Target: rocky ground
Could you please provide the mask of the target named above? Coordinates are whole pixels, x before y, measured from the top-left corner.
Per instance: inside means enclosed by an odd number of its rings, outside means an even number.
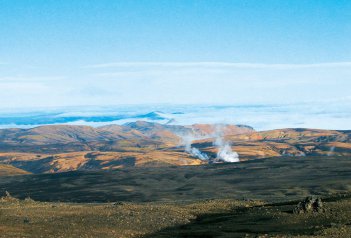
[[[97,204],[57,203],[37,202],[30,199],[18,200],[8,195],[0,199],[0,237],[148,237],[265,237],[349,237],[351,233],[351,194],[322,198],[323,210],[317,211],[312,210],[299,213],[292,212],[298,207],[298,201],[268,204],[260,201],[212,200],[204,200],[195,202],[173,203],[130,203],[122,202]]]
[[[213,200],[192,203],[178,204],[154,203],[128,203],[124,202],[96,204],[78,203],[55,203],[37,202],[31,199],[19,200],[5,195],[0,201],[0,236],[3,237],[141,237],[145,235],[155,233],[163,229],[191,223],[194,220],[200,215],[221,212],[227,212],[234,208],[258,205],[261,202],[251,202],[224,200]]]

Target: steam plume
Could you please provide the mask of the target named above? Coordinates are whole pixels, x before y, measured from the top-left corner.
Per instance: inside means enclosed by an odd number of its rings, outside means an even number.
[[[217,146],[218,150],[216,159],[222,161],[234,163],[232,162],[240,162],[239,158],[239,154],[237,152],[233,151],[229,143],[224,141],[223,138],[223,126],[219,125],[217,125],[216,128],[216,139],[214,144]]]
[[[332,156],[333,155],[335,150],[335,146],[332,146],[329,151],[327,155],[328,156]]]
[[[195,139],[191,136],[189,135],[187,136],[183,136],[182,138],[185,145],[185,151],[195,157],[199,158],[201,160],[209,160],[209,156],[208,158],[207,154],[203,153],[198,149],[194,147],[192,147],[191,142]]]

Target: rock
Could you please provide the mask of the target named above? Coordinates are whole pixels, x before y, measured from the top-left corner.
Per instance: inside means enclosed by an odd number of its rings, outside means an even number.
[[[312,197],[307,197],[301,202],[299,202],[297,206],[293,209],[293,213],[295,214],[310,213],[314,213],[323,212],[324,210],[322,201],[320,198]]]
[[[8,191],[5,191],[5,196],[1,197],[0,200],[2,202],[18,202],[19,200],[19,199],[12,197]]]
[[[35,203],[35,202],[32,198],[28,197],[27,196],[24,200],[24,202],[29,203]]]

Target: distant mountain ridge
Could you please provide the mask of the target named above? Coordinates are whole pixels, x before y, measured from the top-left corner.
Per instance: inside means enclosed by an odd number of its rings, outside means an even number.
[[[303,103],[291,104],[257,104],[215,105],[174,105],[170,104],[128,105],[102,106],[84,106],[74,107],[19,109],[4,110],[0,111],[0,128],[31,128],[43,125],[55,125],[59,124],[82,125],[87,125],[97,127],[105,125],[114,124],[122,125],[128,122],[134,122],[140,120],[165,124],[180,125],[189,125],[198,123],[207,124],[211,124],[217,122],[225,122],[229,124],[246,124],[251,126],[257,130],[270,130],[278,128],[295,128],[299,127],[306,128],[335,129],[351,129],[348,122],[351,115],[348,109],[351,105],[349,101],[341,107],[339,103],[326,103],[307,104]]]
[[[162,121],[168,121],[173,119],[172,115],[177,115],[180,113],[170,113],[168,114],[161,111],[153,111],[151,112],[138,114],[136,113],[110,113],[98,115],[80,115],[60,113],[53,113],[34,115],[25,115],[17,116],[13,115],[9,116],[0,116],[0,124],[7,125],[13,124],[21,126],[55,125],[56,124],[66,124],[73,123],[78,121],[90,123],[106,122],[106,123],[110,122],[126,120],[135,121],[141,120],[148,121],[153,121],[157,122]]]
[[[168,125],[143,121],[137,121],[119,125],[111,125],[99,127],[95,127],[75,125],[55,125],[43,126],[27,129],[0,129],[0,148],[4,149],[6,146],[11,147],[17,147],[17,148],[36,145],[38,146],[47,145],[56,145],[79,144],[83,146],[89,144],[94,145],[94,143],[103,144],[110,144],[113,142],[124,140],[133,141],[148,141],[163,144],[172,144],[176,145],[180,143],[182,135],[193,136],[194,138],[201,137],[210,137],[215,131],[214,125],[206,124],[197,124],[188,126],[172,125]],[[248,126],[222,125],[222,129],[225,135],[232,135],[253,132],[254,130]]]

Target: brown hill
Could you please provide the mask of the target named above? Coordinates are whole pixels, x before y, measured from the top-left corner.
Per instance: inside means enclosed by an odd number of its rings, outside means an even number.
[[[56,153],[91,150],[113,150],[111,151],[125,150],[125,147],[141,147],[154,148],[174,146],[178,145],[181,141],[181,137],[185,135],[190,135],[194,137],[205,136],[209,137],[215,130],[213,125],[198,125],[188,126],[166,125],[141,121],[120,125],[112,125],[94,128],[89,126],[57,125],[44,126],[28,129],[8,129],[0,130],[0,151],[15,151],[41,153]],[[232,135],[250,132],[254,131],[248,127],[229,125],[223,125],[222,128],[226,135]]]
[[[5,164],[0,164],[0,176],[4,176],[19,175],[29,174],[31,173],[24,170],[17,168],[11,165]]]
[[[224,140],[231,144],[234,150],[239,153],[241,160],[281,156],[351,156],[351,131],[320,130],[316,129],[279,129],[275,130],[258,132],[251,132],[244,134],[226,136]],[[194,146],[214,156],[218,149],[213,144],[214,138],[210,138],[208,139],[200,140],[193,143]]]
[[[87,126],[71,126],[65,125],[45,126],[29,129],[10,129],[0,130],[0,163],[8,164],[35,173],[51,173],[80,170],[107,170],[125,167],[170,166],[197,165],[216,161],[217,153],[219,149],[215,142],[220,137],[225,143],[230,144],[239,155],[241,161],[253,159],[284,156],[351,156],[351,131],[345,131],[306,129],[285,129],[257,132],[247,126],[197,124],[189,126],[167,125],[140,121],[121,125],[112,125],[95,128]],[[210,159],[204,161],[189,153],[185,152],[184,136],[201,139],[193,141],[191,146],[206,154]]]
[[[72,171],[109,170],[128,167],[154,167],[173,166],[196,165],[204,164],[205,162],[191,156],[184,152],[150,150],[152,151],[140,151],[118,152],[83,151],[77,152],[65,153],[49,155],[45,154],[21,153],[12,152],[10,153],[0,153],[0,163],[12,164],[13,166],[24,169],[33,173],[54,173]]]

